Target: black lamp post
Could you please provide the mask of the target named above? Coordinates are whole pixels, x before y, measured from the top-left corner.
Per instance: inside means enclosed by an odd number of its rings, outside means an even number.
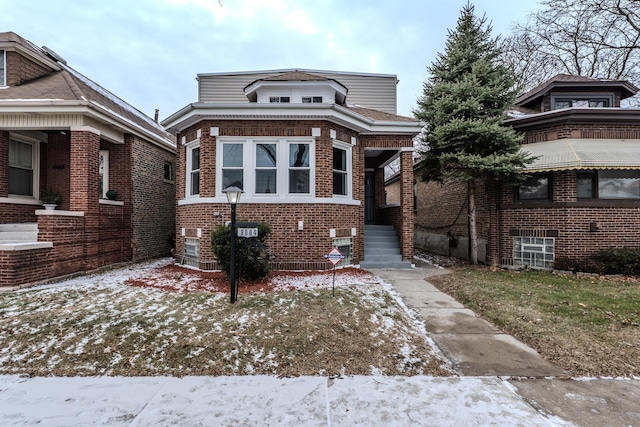
[[[235,262],[236,248],[236,232],[235,228],[236,218],[236,206],[239,202],[243,190],[235,186],[231,186],[222,191],[227,194],[226,195],[231,208],[231,237],[230,260],[230,302],[234,304],[237,299],[236,274]]]

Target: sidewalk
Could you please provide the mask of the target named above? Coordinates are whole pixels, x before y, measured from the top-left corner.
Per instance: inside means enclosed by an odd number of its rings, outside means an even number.
[[[409,307],[416,311],[424,322],[429,335],[443,353],[453,364],[461,375],[499,377],[508,382],[525,402],[542,413],[552,415],[580,426],[640,426],[640,379],[602,379],[584,378],[570,379],[570,373],[546,361],[534,350],[509,335],[503,333],[449,296],[428,283],[429,278],[447,271],[420,262],[414,270],[372,270],[374,274],[392,285]]]
[[[14,376],[0,376],[0,425],[5,426],[29,425],[54,426],[169,426],[368,426],[559,426],[570,425],[557,418],[543,416],[518,396],[508,382],[496,378],[462,377],[350,377],[339,379],[320,377],[278,378],[263,376],[245,377],[195,377],[175,378],[159,377],[21,378]]]

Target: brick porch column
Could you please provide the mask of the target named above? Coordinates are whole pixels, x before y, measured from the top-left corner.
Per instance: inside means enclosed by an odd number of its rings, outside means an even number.
[[[413,149],[401,152],[400,162],[401,170],[401,220],[402,226],[399,232],[401,239],[401,243],[402,259],[412,263],[414,254],[414,186],[413,163]]]
[[[70,172],[71,180],[70,203],[70,210],[84,212],[85,223],[84,238],[84,265],[86,270],[96,269],[99,264],[99,228],[100,224],[99,211],[99,166],[100,132],[92,127],[71,127],[70,143],[71,157]]]

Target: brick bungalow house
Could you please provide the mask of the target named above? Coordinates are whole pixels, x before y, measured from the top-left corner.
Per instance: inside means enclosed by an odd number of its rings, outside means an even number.
[[[170,254],[170,237],[174,231],[175,193],[174,175],[175,141],[160,125],[67,65],[65,61],[46,47],[41,48],[11,32],[0,33],[0,286],[13,287],[120,262],[140,260]],[[56,210],[44,210],[40,199],[45,190],[58,192],[62,198]],[[107,190],[116,190],[115,200],[107,199]]]
[[[557,256],[584,260],[602,248],[640,246],[640,109],[620,108],[621,101],[636,94],[639,89],[627,81],[601,79],[560,74],[519,97],[505,124],[525,134],[522,149],[539,158],[527,167],[530,177],[518,187],[508,186],[492,181],[480,183],[477,217],[480,247],[479,259],[493,265],[505,266],[551,268]],[[467,258],[468,244],[466,189],[462,184],[441,185],[417,181],[416,246]],[[452,248],[449,244],[453,234],[456,242]]]
[[[177,230],[176,255],[180,262],[204,269],[217,268],[210,246],[210,231],[230,217],[230,207],[223,191],[234,184],[244,191],[237,209],[238,220],[269,222],[274,232],[268,243],[273,269],[324,269],[331,266],[322,256],[337,246],[346,257],[341,265],[382,266],[409,266],[413,256],[413,200],[412,137],[420,131],[419,121],[396,115],[396,88],[398,81],[395,75],[285,69],[281,70],[204,74],[198,75],[198,102],[188,105],[161,123],[177,138]],[[385,207],[383,167],[399,157],[401,165],[402,205]],[[395,228],[394,243],[382,244],[384,227],[369,227],[369,224],[386,224]]]

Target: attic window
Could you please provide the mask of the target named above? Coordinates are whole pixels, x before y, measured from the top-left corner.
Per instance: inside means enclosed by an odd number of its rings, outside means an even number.
[[[321,103],[323,102],[322,97],[323,96],[303,96],[302,99],[302,103]]]
[[[6,61],[6,55],[4,50],[0,50],[0,86],[6,86],[6,65],[5,67]]]
[[[269,98],[270,103],[289,103],[290,101],[290,97],[286,96],[273,96]]]
[[[600,96],[581,95],[577,96],[556,96],[552,97],[552,109],[577,108],[607,108],[613,106],[613,100],[612,96]]]

